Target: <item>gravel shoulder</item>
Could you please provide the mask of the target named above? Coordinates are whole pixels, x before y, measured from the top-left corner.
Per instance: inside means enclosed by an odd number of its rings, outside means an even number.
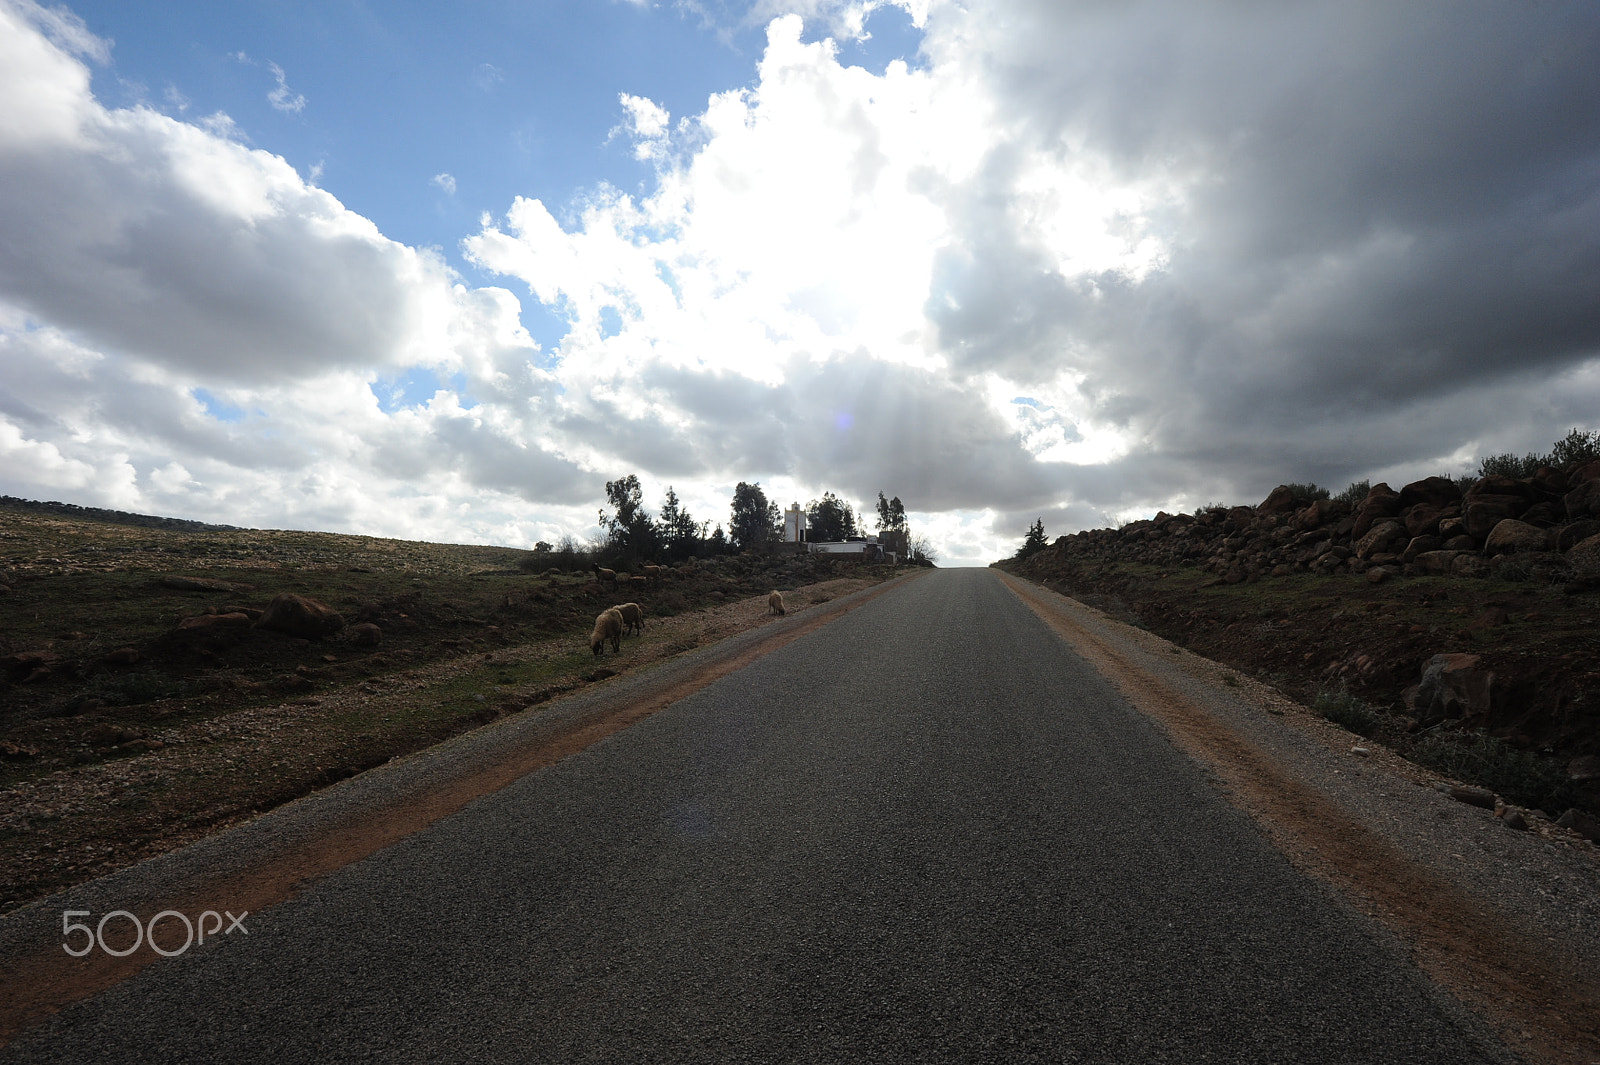
[[[1537,1060],[1581,1062],[1600,1060],[1600,889],[1600,848],[1528,811],[1529,830],[1515,831],[1493,811],[1461,802],[1442,789],[1457,783],[1414,765],[1370,740],[1347,732],[1267,686],[1067,597],[1007,575],[1010,588],[1171,736],[1296,864],[1337,887],[1351,902],[1401,939],[1420,965],[1457,997],[1488,1016],[1509,1045]]]

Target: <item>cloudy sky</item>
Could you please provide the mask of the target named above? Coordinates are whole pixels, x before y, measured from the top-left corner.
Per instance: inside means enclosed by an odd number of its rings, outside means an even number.
[[[237,524],[515,545],[593,533],[607,480],[638,473],[653,508],[671,484],[696,518],[725,522],[734,484],[758,480],[773,501],[899,496],[946,564],[983,564],[1011,552],[1036,516],[1050,535],[1213,502],[1257,502],[1280,481],[1404,480],[1474,468],[1480,454],[1545,449],[1571,427],[1600,428],[1600,8],[1591,3],[1131,0],[466,0],[448,6],[344,0],[0,2],[0,493]]]

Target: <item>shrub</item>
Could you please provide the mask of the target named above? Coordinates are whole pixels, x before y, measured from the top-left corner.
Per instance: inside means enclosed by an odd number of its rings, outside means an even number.
[[[1290,483],[1284,486],[1288,489],[1298,506],[1305,506],[1312,502],[1330,498],[1330,494],[1328,490],[1308,481],[1307,483]]]
[[[1362,700],[1344,691],[1324,691],[1317,696],[1312,708],[1325,718],[1355,734],[1371,737],[1378,731],[1381,721],[1380,714]]]
[[[1561,440],[1556,442],[1549,457],[1551,465],[1564,469],[1571,469],[1590,461],[1600,458],[1600,431],[1585,432],[1575,427]]]
[[[1486,787],[1515,804],[1553,812],[1584,804],[1585,797],[1561,769],[1536,753],[1519,749],[1506,742],[1482,732],[1430,734],[1415,744],[1409,753],[1412,760],[1458,779]]]
[[[1361,503],[1367,496],[1371,488],[1370,480],[1365,479],[1353,482],[1332,499],[1346,503],[1353,507]]]
[[[1548,456],[1541,456],[1534,453],[1529,453],[1519,458],[1509,452],[1486,457],[1480,461],[1479,478],[1496,475],[1519,479],[1531,478],[1540,466],[1551,464]]]

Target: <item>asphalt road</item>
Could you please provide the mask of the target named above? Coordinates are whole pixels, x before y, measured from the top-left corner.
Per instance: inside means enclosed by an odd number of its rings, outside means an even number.
[[[918,578],[625,730],[248,919],[249,936],[230,935],[166,961],[22,1034],[0,1057],[7,1061],[535,1061],[1467,1062],[1507,1060],[1375,930],[1320,885],[1297,873],[1198,771],[987,571],[955,570]]]

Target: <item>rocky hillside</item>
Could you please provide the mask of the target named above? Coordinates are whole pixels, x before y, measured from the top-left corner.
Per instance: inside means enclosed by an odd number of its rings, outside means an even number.
[[[1600,807],[1600,460],[1565,471],[1547,466],[1528,479],[1489,475],[1467,485],[1435,476],[1395,489],[1380,483],[1355,501],[1310,497],[1304,486],[1280,486],[1257,506],[1211,507],[1192,515],[1159,514],[1121,527],[1078,532],[1004,566],[1109,610],[1203,654],[1270,680],[1349,727],[1467,774],[1468,762],[1500,763],[1488,771],[1511,774],[1529,805]]]

